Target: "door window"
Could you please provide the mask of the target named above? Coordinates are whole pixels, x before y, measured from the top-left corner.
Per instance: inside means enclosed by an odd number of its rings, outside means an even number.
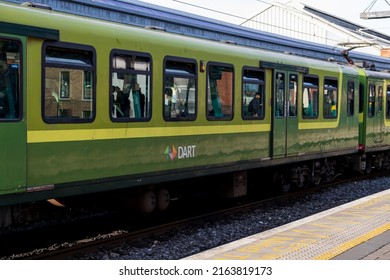
[[[276,93],[275,100],[275,116],[278,117],[284,117],[285,115],[285,105],[284,107],[285,101],[285,74],[283,73],[276,73],[275,88],[276,86],[275,93]]]
[[[21,77],[20,78],[21,72],[21,42],[16,40],[0,38],[0,121],[9,121],[22,119],[22,104]]]

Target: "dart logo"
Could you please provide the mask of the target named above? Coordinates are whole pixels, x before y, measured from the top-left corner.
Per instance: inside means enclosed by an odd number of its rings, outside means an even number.
[[[177,148],[173,145],[168,145],[165,150],[164,153],[167,160],[183,159],[188,158],[193,158],[195,157],[195,153],[196,145],[186,146],[178,146]]]
[[[170,146],[168,145],[165,150],[164,154],[165,154],[166,159],[171,159],[172,161],[175,160],[175,159],[177,155],[177,151],[174,145]]]

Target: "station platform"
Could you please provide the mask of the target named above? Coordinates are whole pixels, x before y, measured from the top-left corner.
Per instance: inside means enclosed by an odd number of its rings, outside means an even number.
[[[308,217],[274,229],[259,233],[201,253],[184,258],[190,260],[315,260],[327,260],[331,259],[356,260],[362,259],[371,260],[375,259],[390,260],[390,190],[381,192]]]

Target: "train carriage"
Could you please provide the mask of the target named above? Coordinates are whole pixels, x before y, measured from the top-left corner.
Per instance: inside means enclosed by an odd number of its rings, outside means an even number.
[[[370,70],[365,70],[360,77],[360,85],[361,99],[365,102],[361,102],[359,114],[359,133],[360,137],[359,142],[359,147],[360,151],[364,152],[363,160],[360,163],[367,172],[369,172],[374,168],[376,169],[389,168],[389,149],[390,141],[389,134],[390,130],[389,121],[390,117],[389,110],[389,100],[390,78],[389,74]]]
[[[390,142],[388,130],[387,95],[389,91],[389,75],[334,63],[205,40],[59,13],[53,11],[0,3],[0,156],[0,200],[2,224],[9,224],[10,206],[35,201],[124,189],[134,189],[141,194],[141,203],[147,213],[156,208],[165,209],[169,201],[168,191],[160,183],[203,177],[207,181],[209,176],[218,174],[230,181],[223,194],[232,198],[247,195],[248,180],[247,170],[255,170],[255,174],[261,174],[261,168],[276,167],[274,181],[281,186],[292,185],[300,187],[333,179],[340,161],[362,171],[367,161],[366,152],[387,151]],[[256,112],[251,109],[251,102],[258,95]],[[261,190],[262,175],[254,181]],[[370,154],[369,159],[378,158],[376,154]]]
[[[260,66],[268,71],[271,86],[270,95],[272,131],[270,142],[270,161],[280,164],[298,161],[293,167],[288,169],[286,174],[279,174],[283,177],[294,177],[293,182],[299,186],[304,186],[313,182],[318,183],[323,179],[330,180],[335,174],[334,161],[328,161],[328,158],[335,158],[342,155],[356,154],[358,137],[358,115],[356,110],[359,100],[359,78],[357,69],[332,63],[310,60],[303,61],[300,57],[288,56],[281,59],[280,55],[267,54],[268,61],[261,61]],[[316,169],[311,166],[310,160],[315,160]]]

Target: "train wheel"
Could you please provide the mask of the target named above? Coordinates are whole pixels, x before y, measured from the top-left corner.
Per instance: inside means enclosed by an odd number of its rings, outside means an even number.
[[[300,188],[307,188],[310,184],[311,179],[310,176],[310,170],[305,166],[303,167],[298,169],[298,177],[297,186]]]
[[[0,228],[8,226],[12,224],[12,211],[11,207],[1,207],[0,210]]]
[[[287,181],[285,174],[282,172],[278,171],[274,173],[273,182],[273,183],[277,189],[279,191],[282,193],[287,193],[291,191],[292,190],[291,183]]]
[[[167,209],[170,203],[170,195],[167,189],[163,188],[159,190],[158,191],[156,196],[157,200],[157,208],[159,211],[163,211]]]
[[[309,186],[311,182],[311,180],[310,169],[306,166],[301,166],[303,167],[298,167],[293,169],[292,176],[292,180],[296,185],[299,188],[305,188]]]
[[[139,198],[139,210],[143,213],[151,213],[156,207],[156,196],[154,192],[152,191],[146,191],[142,193],[141,194]]]

